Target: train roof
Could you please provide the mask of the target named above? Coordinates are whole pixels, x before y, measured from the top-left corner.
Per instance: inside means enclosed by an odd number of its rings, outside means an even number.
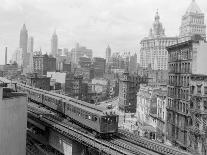
[[[111,114],[109,113],[113,110],[109,110],[103,107],[98,107],[89,103],[88,103],[84,101],[78,100],[64,95],[55,93],[53,92],[51,92],[37,88],[35,88],[31,86],[20,83],[16,83],[18,84],[31,89],[37,92],[40,92],[45,93],[50,96],[57,99],[61,99],[67,101],[65,102],[69,101],[73,101],[69,103],[82,109],[90,112],[94,114],[95,113],[101,115],[106,115]],[[115,115],[117,114],[112,114]]]

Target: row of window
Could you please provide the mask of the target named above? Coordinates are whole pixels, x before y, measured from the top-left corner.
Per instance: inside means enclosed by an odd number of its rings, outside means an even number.
[[[195,108],[196,109],[200,109],[207,110],[207,100],[206,99],[202,101],[202,99],[200,102],[196,101],[190,101],[190,107],[191,109]]]
[[[55,98],[47,96],[44,96],[44,100],[47,102],[54,103],[54,104],[58,104],[58,100],[55,99]]]
[[[67,110],[72,112],[79,116],[83,117],[82,118],[90,120],[96,122],[98,120],[97,117],[98,116],[95,116],[92,114],[88,112],[82,110],[69,104],[67,104]]]
[[[173,98],[185,100],[188,100],[189,96],[189,90],[183,89],[185,88],[180,88],[168,87],[168,96]]]
[[[175,75],[170,75],[169,78],[169,82],[168,80],[169,85],[180,86],[188,87],[189,85],[189,76]]]
[[[168,66],[169,72],[176,73],[190,73],[191,71],[191,63],[189,62],[178,62],[174,63],[169,63],[169,68]]]
[[[174,61],[181,60],[185,60],[192,59],[192,50],[188,48],[184,49],[178,50],[177,51],[173,51],[169,53],[169,59],[168,57],[169,61],[169,62]]]
[[[191,94],[196,94],[196,93],[204,95],[207,95],[207,86],[197,85],[195,86],[191,86],[190,88]]]
[[[173,108],[177,111],[183,113],[187,114],[188,112],[188,104],[185,104],[187,103],[180,101],[182,100],[177,101],[179,100],[173,100],[175,99],[168,98],[168,107]]]

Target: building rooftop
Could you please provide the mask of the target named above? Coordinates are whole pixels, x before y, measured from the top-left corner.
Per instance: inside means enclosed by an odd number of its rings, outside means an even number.
[[[195,1],[196,0],[192,0],[192,1],[187,10],[186,11],[186,15],[188,13],[192,13],[201,14],[202,13],[201,10]]]
[[[10,98],[22,96],[26,96],[26,94],[24,93],[19,92],[15,92],[13,89],[5,87],[3,87],[3,99],[8,98]]]

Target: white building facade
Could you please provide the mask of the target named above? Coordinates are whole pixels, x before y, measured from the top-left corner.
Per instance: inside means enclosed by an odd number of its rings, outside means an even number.
[[[204,14],[199,7],[195,1],[196,0],[192,0],[191,4],[190,4],[185,13],[182,17],[182,19],[180,29],[179,40],[182,41],[189,40],[190,37],[196,34],[201,35],[201,37],[206,38],[206,26],[204,22]]]
[[[150,30],[148,37],[143,38],[140,43],[141,44],[140,55],[140,66],[145,68],[151,65],[152,69],[155,70],[159,69],[162,70],[167,70],[168,58],[168,54],[166,48],[166,47],[176,43],[177,41],[177,37],[166,37],[165,34],[165,30],[162,25],[162,24],[159,20],[160,18],[158,12],[156,12],[155,19],[153,25],[153,26]]]

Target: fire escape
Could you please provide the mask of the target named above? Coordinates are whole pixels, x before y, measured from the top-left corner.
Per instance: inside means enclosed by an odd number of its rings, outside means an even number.
[[[199,154],[199,152],[203,152],[202,153],[207,151],[207,144],[206,140],[207,132],[207,124],[206,120],[207,116],[207,110],[204,110],[203,106],[201,104],[205,97],[200,94],[194,94],[196,95],[192,95],[190,101],[190,115],[188,132],[190,143],[190,144],[187,149],[194,154]],[[201,145],[204,147],[202,149],[198,147]],[[200,151],[198,150],[201,149]],[[204,154],[206,154],[205,152]]]

